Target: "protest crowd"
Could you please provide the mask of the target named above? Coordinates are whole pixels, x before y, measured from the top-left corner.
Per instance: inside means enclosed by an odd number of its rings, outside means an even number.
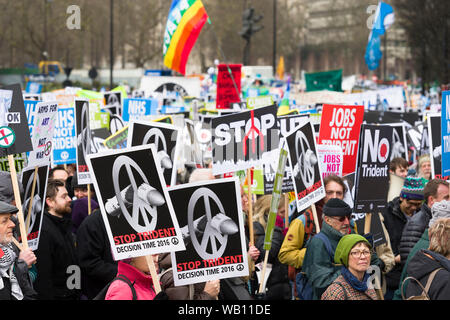
[[[0,91],[1,119],[12,113],[20,114],[19,122],[8,122],[0,129],[2,169],[0,179],[0,300],[450,300],[450,152],[448,146],[450,90],[439,87],[438,101],[420,105],[410,100],[412,86],[406,82],[398,85],[360,80],[356,91],[341,89],[342,73],[330,71],[330,78],[310,72],[300,84],[283,74],[271,79],[258,74],[245,74],[241,66],[222,62],[200,77],[171,77],[143,76],[140,89],[123,84],[109,90],[90,90],[74,87],[44,92],[27,92],[18,84],[2,86]],[[175,54],[168,47],[165,62],[175,68],[169,54]],[[317,89],[313,86],[340,88],[334,91]]]

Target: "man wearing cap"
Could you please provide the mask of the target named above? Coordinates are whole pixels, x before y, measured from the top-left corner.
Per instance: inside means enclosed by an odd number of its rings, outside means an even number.
[[[403,230],[406,224],[416,212],[421,208],[424,198],[424,187],[427,181],[423,178],[407,177],[404,182],[400,195],[389,202],[386,209],[383,213],[384,223],[389,235],[393,252],[395,257],[395,266],[386,276],[387,291],[384,298],[390,300],[398,286],[402,270],[400,253],[399,248]]]
[[[341,238],[345,235],[355,233],[354,228],[354,223],[351,219],[352,210],[348,204],[337,198],[332,198],[323,206],[323,217],[322,228],[320,233],[325,240],[315,235],[308,244],[302,268],[313,289],[313,299],[319,299],[327,288],[341,273],[341,267],[334,264],[334,256],[336,248]],[[371,257],[371,265],[380,265],[381,263],[375,253]]]
[[[26,300],[34,298],[35,292],[32,287],[28,272],[29,265],[36,262],[36,258],[31,249],[24,250],[17,254],[17,252],[11,243],[14,235],[14,228],[15,226],[13,214],[18,213],[18,208],[0,200],[0,300]]]
[[[76,281],[74,274],[78,270],[78,265],[75,247],[75,238],[71,231],[71,221],[69,216],[71,212],[70,204],[71,200],[66,189],[63,181],[59,180],[49,180],[47,185],[46,206],[43,217],[39,246],[36,255],[38,259],[36,266],[37,266],[38,275],[35,283],[35,287],[40,300],[79,300],[80,292],[79,288],[75,285]]]

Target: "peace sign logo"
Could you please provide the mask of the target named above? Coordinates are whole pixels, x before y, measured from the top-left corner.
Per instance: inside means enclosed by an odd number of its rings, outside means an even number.
[[[115,108],[116,111],[115,114],[118,114],[120,110],[120,103],[119,99],[117,95],[113,93],[110,93],[108,97],[107,104],[108,108]]]
[[[147,232],[155,229],[157,221],[157,207],[163,205],[165,201],[164,197],[154,188],[150,185],[146,176],[136,162],[127,156],[121,155],[114,162],[112,171],[113,185],[116,196],[108,200],[105,206],[108,213],[113,215],[114,210],[120,210],[131,227],[137,232]],[[125,167],[130,183],[125,189],[120,190],[119,175],[123,167]],[[143,181],[139,186],[136,181],[132,167],[139,175]],[[127,211],[131,208],[132,212]]]
[[[318,161],[316,156],[314,152],[313,152],[305,135],[302,131],[297,131],[295,138],[295,148],[297,160],[297,163],[294,168],[294,175],[297,179],[301,179],[306,188],[308,188],[312,186],[314,182],[314,167]]]
[[[225,211],[221,202],[215,193],[209,189],[204,187],[201,187],[194,192],[191,197],[188,206],[188,228],[192,243],[197,252],[203,260],[218,258],[223,255],[227,245],[228,235],[236,233],[238,229],[234,221],[225,215]],[[201,240],[197,239],[196,229],[194,225],[195,216],[194,215],[196,206],[199,201],[203,201],[205,210],[204,214],[206,218],[206,223],[203,234],[200,231]],[[213,212],[210,200],[217,206],[219,212]]]
[[[152,143],[155,145],[157,152],[157,158],[159,161],[163,173],[165,169],[171,169],[173,165],[171,159],[168,154],[166,141],[164,135],[161,130],[157,128],[153,128],[148,130],[144,137],[142,141],[142,145]]]
[[[395,128],[393,130],[393,137],[392,142],[393,148],[391,156],[391,160],[396,157],[401,157],[404,155],[405,151],[405,149],[401,141],[399,134]]]
[[[91,144],[92,138],[89,123],[88,104],[85,102],[82,107],[81,111],[81,115],[80,124],[82,130],[78,137],[78,142],[79,146],[81,143],[81,147],[84,160],[85,159],[87,155],[91,153]]]
[[[23,210],[26,214],[26,219],[29,223],[28,232],[33,229],[34,224],[36,220],[37,213],[41,211],[42,207],[41,199],[39,195],[40,193],[40,184],[39,173],[36,173],[35,196],[34,194],[32,207],[30,212],[28,212],[28,208],[31,200],[31,196],[32,186],[35,174],[34,169],[29,178],[25,189],[24,196],[25,200],[23,204]],[[30,216],[28,219],[28,214]]]

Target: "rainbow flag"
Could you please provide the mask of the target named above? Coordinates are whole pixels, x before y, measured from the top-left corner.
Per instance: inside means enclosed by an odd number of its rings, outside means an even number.
[[[164,36],[163,53],[165,66],[184,75],[185,73],[185,68],[190,52],[198,37],[205,22],[209,19],[201,0],[173,0],[169,13]]]

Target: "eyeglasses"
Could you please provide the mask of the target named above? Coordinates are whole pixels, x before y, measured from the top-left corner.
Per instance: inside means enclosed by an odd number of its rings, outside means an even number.
[[[331,216],[329,217],[339,221],[339,222],[343,222],[346,220],[344,219],[348,219],[350,222],[351,216],[341,216],[339,217],[335,216]]]
[[[364,257],[370,257],[370,256],[372,252],[370,250],[366,250],[360,251],[361,250],[357,250],[355,251],[351,251],[350,253],[352,257],[357,258],[361,258],[361,255],[364,255]]]

